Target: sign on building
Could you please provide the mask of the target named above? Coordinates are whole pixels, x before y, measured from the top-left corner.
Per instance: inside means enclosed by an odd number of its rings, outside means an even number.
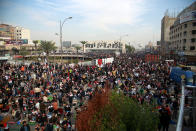
[[[182,23],[193,20],[196,20],[196,10],[194,11],[187,12],[181,15],[180,18],[180,23]]]

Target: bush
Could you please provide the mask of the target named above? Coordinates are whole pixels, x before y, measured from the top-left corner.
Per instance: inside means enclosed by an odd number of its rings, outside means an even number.
[[[146,104],[142,105],[130,98],[121,94],[116,93],[115,91],[111,91],[110,89],[105,89],[103,90],[105,91],[101,90],[102,93],[96,92],[94,97],[88,103],[87,108],[83,109],[79,114],[77,118],[76,126],[78,131],[110,131],[156,131],[158,126],[159,119],[158,118],[158,111],[156,110],[151,106]]]

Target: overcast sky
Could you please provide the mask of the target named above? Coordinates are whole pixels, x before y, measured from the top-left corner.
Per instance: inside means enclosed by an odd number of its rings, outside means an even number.
[[[141,43],[143,45],[147,44],[150,41],[156,41],[160,39],[161,20],[165,12],[168,8],[171,13],[180,11],[187,6],[194,2],[194,0],[0,0],[0,22],[2,23],[11,24],[15,26],[21,26],[30,29],[31,33],[31,40],[52,40],[59,44],[59,37],[54,34],[59,32],[59,21],[70,16],[74,18],[65,22],[63,29],[63,40],[67,40],[72,41],[73,44],[83,40],[91,41],[96,40],[119,40],[120,36],[128,34],[128,37],[123,37],[122,39],[127,42],[131,42],[131,44],[137,43]]]

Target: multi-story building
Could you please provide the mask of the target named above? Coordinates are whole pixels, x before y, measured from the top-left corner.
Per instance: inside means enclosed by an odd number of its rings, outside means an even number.
[[[32,43],[30,39],[30,30],[26,29],[22,27],[18,27],[18,26],[15,27],[11,25],[5,24],[0,24],[0,36],[1,40],[2,40],[7,44],[15,44],[19,43],[23,44]]]
[[[22,27],[16,26],[15,29],[14,33],[14,37],[16,40],[25,39],[30,40],[30,30],[28,29],[26,29]]]
[[[63,41],[62,46],[66,48],[70,48],[71,46],[71,41]]]
[[[169,50],[168,46],[170,42],[169,36],[170,28],[173,24],[175,22],[176,18],[168,15],[168,14],[167,12],[163,18],[162,17],[161,26],[161,39],[160,44],[161,48],[160,52],[161,50],[160,54],[161,52],[162,56],[165,56],[169,54],[170,53]]]
[[[170,28],[170,44],[169,48],[175,52],[175,54],[188,56],[192,56],[196,55],[196,2],[190,5],[190,6],[186,8],[181,12],[178,14],[177,18],[174,23]]]
[[[0,37],[11,38],[9,39],[14,39],[14,30],[15,28],[13,26],[5,24],[0,24]]]

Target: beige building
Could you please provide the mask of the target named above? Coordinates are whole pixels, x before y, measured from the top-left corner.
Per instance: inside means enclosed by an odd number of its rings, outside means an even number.
[[[14,39],[14,29],[16,29],[12,26],[7,24],[0,24],[0,38],[1,36],[3,40],[4,36],[6,38]]]
[[[8,44],[19,44],[17,43],[26,44],[32,44],[32,42],[30,38],[30,30],[28,29],[26,29],[22,27],[17,26],[15,27],[11,25],[5,24],[0,24],[0,38],[1,44],[3,40],[3,43]],[[8,38],[10,39],[7,39]]]
[[[174,23],[176,19],[175,17],[172,17],[168,15],[168,14],[167,12],[163,18],[162,17],[161,26],[161,42],[160,40],[161,45],[160,43],[161,49],[161,54],[164,56],[170,53],[169,50],[168,46],[170,41],[169,37],[170,38],[169,34],[170,32],[170,28]]]
[[[185,8],[182,12],[178,14],[176,21],[174,23],[170,28],[170,43],[169,47],[175,54],[192,55],[196,55],[196,2],[195,2],[189,6],[190,7]]]
[[[22,27],[16,26],[15,29],[14,36],[16,40],[25,39],[30,40],[30,30],[28,29],[26,29]]]

